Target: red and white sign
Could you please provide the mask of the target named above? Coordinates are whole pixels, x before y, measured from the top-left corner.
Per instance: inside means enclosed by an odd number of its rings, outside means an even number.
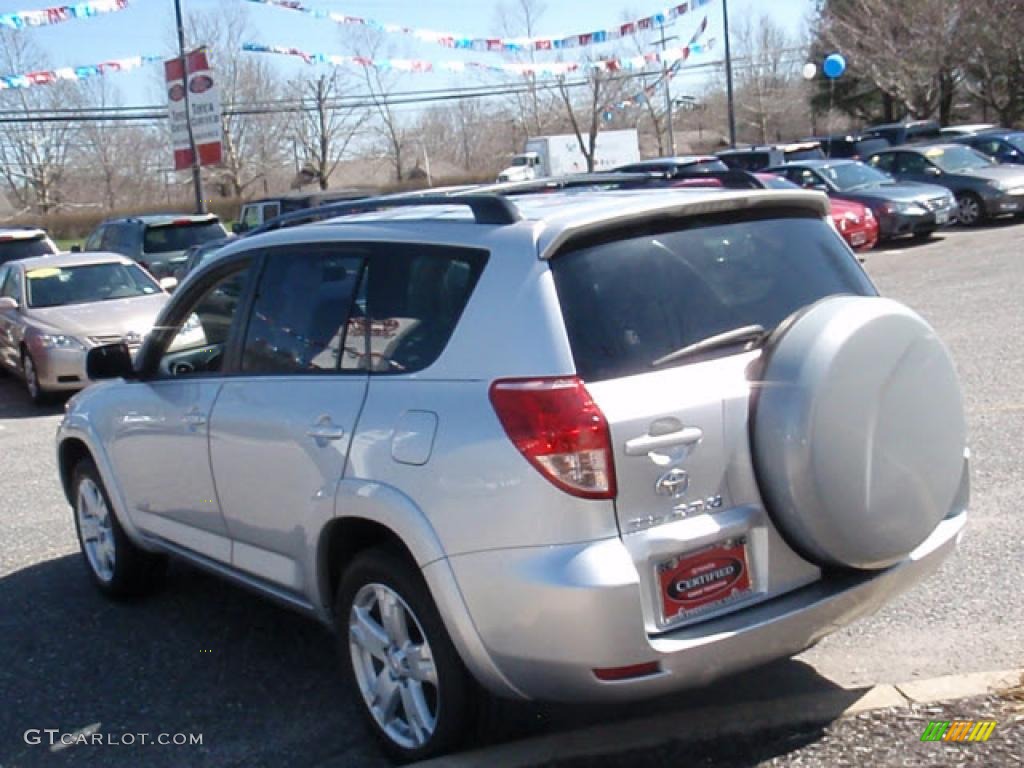
[[[704,612],[719,604],[737,599],[749,593],[752,587],[744,539],[724,542],[659,564],[657,571],[662,596],[663,614],[666,620],[684,617],[697,612]]]
[[[184,62],[180,57],[165,62],[165,73],[175,166],[175,170],[184,170],[193,166],[186,117],[186,102],[185,61],[187,61],[188,80],[187,89],[193,136],[199,157],[199,164],[203,166],[220,164],[222,160],[222,138],[221,107],[219,93],[213,73],[210,68],[205,48],[187,53]]]

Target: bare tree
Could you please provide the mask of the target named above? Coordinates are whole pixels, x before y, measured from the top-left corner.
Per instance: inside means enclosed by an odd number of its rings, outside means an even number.
[[[735,27],[734,36],[736,56],[741,65],[736,68],[737,104],[740,116],[753,139],[762,144],[780,140],[798,132],[806,123],[806,86],[798,71],[798,66],[803,56],[793,51],[801,46],[766,14],[757,19],[742,18]]]
[[[969,94],[981,104],[984,110],[993,110],[1003,125],[1015,125],[1024,119],[1024,19],[1019,0],[977,0],[967,3],[961,29],[971,31],[966,40],[964,66],[965,76],[964,85]]]
[[[338,100],[345,95],[344,77],[339,70],[334,70],[329,74],[322,74],[318,78],[295,82],[293,89],[302,92],[305,109],[294,116],[293,134],[301,153],[302,175],[317,183],[320,189],[327,190],[331,176],[356,136],[369,117],[368,112],[338,105]]]
[[[0,130],[0,174],[17,204],[24,208],[35,208],[46,214],[60,203],[60,190],[75,131],[73,124],[66,122],[27,121],[7,124]],[[59,81],[53,84],[21,89],[8,89],[0,92],[0,107],[28,118],[33,110],[61,108],[77,100],[77,83]],[[26,35],[6,28],[0,28],[0,70],[13,73],[47,69],[45,60]]]
[[[576,136],[581,151],[587,163],[587,172],[593,172],[596,162],[597,136],[600,131],[603,118],[610,105],[621,95],[624,81],[607,70],[596,61],[589,60],[585,63],[584,84],[575,94],[571,92],[566,77],[559,78],[558,91],[572,131]]]
[[[539,86],[535,71],[521,75],[527,89],[516,91],[512,96],[526,136],[543,134],[549,125],[552,103],[556,100],[548,89]],[[548,6],[541,0],[505,0],[497,6],[495,13],[495,26],[501,36],[510,38],[523,37],[530,38],[538,36],[539,23]],[[521,51],[510,54],[509,58],[520,64],[537,65],[537,50],[531,47]]]

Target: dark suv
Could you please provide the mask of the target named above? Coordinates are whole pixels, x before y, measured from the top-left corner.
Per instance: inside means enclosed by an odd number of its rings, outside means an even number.
[[[805,141],[819,143],[824,154],[831,159],[845,159],[860,160],[885,149],[890,145],[887,139],[879,137],[866,137],[858,135],[841,134],[837,135],[810,138]]]
[[[941,129],[938,122],[921,120],[901,123],[893,123],[870,126],[863,131],[862,138],[881,138],[887,140],[890,145],[897,145],[935,141],[941,139]]]
[[[1024,131],[1008,129],[993,129],[959,137],[952,140],[957,143],[966,145],[990,157],[998,163],[1019,165],[1024,164]]]
[[[757,146],[739,149],[724,150],[716,153],[717,157],[730,168],[751,172],[762,171],[770,167],[796,161],[826,159],[821,147],[817,141],[810,141],[792,144],[775,146]]]
[[[185,251],[192,246],[214,240],[225,238],[227,234],[218,217],[212,214],[178,214],[170,213],[112,219],[102,222],[85,241],[85,250],[119,253],[135,260],[158,279],[172,277],[185,260]]]

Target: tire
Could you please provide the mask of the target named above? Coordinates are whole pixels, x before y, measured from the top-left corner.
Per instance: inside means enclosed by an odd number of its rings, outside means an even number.
[[[75,527],[86,568],[98,589],[107,596],[114,598],[133,598],[153,593],[163,585],[167,564],[166,557],[148,552],[139,548],[128,538],[116,517],[99,473],[93,461],[87,458],[80,461],[73,470],[72,484]]]
[[[985,211],[983,202],[979,196],[971,192],[965,192],[956,196],[956,200],[958,205],[958,219],[961,224],[968,227],[977,226],[983,223],[987,217]]]
[[[22,369],[27,392],[33,404],[37,406],[42,406],[47,404],[50,400],[50,394],[45,391],[39,383],[38,374],[34,361],[31,355],[27,350],[22,350]]]
[[[458,655],[420,573],[407,559],[389,550],[374,548],[358,554],[342,575],[335,604],[335,624],[343,668],[357,704],[386,754],[399,763],[420,760],[454,750],[470,730],[470,720],[477,687]],[[433,660],[433,670],[422,661]],[[410,716],[410,708],[419,712],[417,717]],[[378,704],[385,697],[383,708]]]

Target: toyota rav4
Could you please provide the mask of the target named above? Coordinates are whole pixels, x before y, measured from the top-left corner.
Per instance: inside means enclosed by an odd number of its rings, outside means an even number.
[[[664,694],[801,651],[928,576],[954,549],[966,522],[968,468],[961,391],[948,350],[921,316],[878,293],[828,219],[828,200],[812,191],[616,190],[383,199],[353,204],[334,219],[239,240],[183,281],[135,360],[117,344],[89,351],[89,378],[102,381],[72,399],[57,436],[59,470],[91,579],[110,596],[137,595],[158,587],[168,555],[177,556],[322,620],[336,630],[345,672],[369,723],[393,757],[414,760],[455,748],[482,692],[523,699],[616,701]],[[203,337],[188,343],[181,330],[198,325]]]

